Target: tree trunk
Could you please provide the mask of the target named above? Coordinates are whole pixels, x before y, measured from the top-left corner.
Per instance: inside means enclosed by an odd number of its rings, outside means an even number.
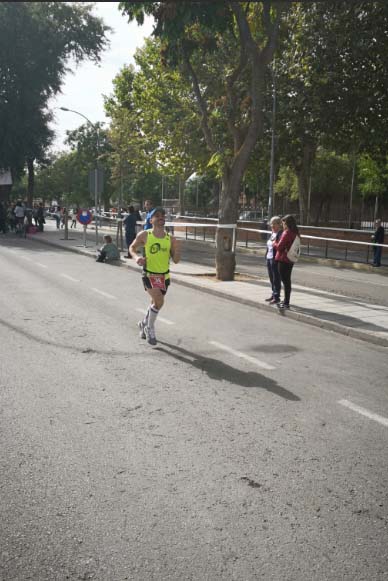
[[[378,218],[379,208],[379,198],[376,194],[374,208],[374,220],[375,222]]]
[[[236,263],[235,252],[235,241],[236,231],[232,228],[223,228],[222,225],[237,224],[238,214],[238,205],[239,193],[242,181],[241,170],[235,166],[230,177],[226,170],[222,180],[222,187],[220,199],[219,220],[219,226],[216,237],[216,275],[218,280],[226,281],[230,281],[234,280],[234,276]]]
[[[300,225],[305,223],[309,186],[309,178],[313,161],[315,156],[315,148],[312,143],[308,142],[303,144],[302,149],[302,156],[294,166],[297,175],[299,195],[299,211],[300,213],[299,220]]]
[[[317,211],[315,220],[314,225],[318,227],[319,223],[323,207],[325,202],[325,198],[323,197],[322,197],[319,204]]]
[[[34,186],[34,160],[35,159],[31,158],[27,160],[28,178],[27,200],[29,206],[31,209],[33,204]]]
[[[178,178],[178,187],[179,207],[179,211],[182,216],[185,214],[185,207],[184,192],[184,188],[185,180],[183,180],[180,175]]]
[[[305,169],[302,164],[298,169],[296,173],[298,182],[299,202],[299,223],[304,225],[305,219],[305,215],[306,201],[308,193],[308,180],[307,176],[305,172]]]

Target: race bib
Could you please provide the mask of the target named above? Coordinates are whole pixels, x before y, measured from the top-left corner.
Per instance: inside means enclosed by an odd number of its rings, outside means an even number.
[[[152,288],[156,288],[164,291],[166,290],[165,279],[165,275],[161,274],[155,275],[151,275],[151,273],[148,277]]]

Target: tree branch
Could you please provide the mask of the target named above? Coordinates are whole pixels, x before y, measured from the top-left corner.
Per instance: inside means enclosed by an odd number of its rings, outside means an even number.
[[[187,53],[182,46],[183,60],[185,65],[192,79],[192,83],[195,96],[202,116],[201,119],[201,126],[207,145],[212,152],[215,153],[216,149],[211,132],[209,126],[208,119],[208,115],[206,103],[202,96],[197,76],[193,68]]]
[[[234,84],[240,76],[246,65],[246,60],[247,60],[245,48],[241,43],[240,45],[240,56],[238,65],[231,74],[226,77],[226,88],[228,99],[228,104],[226,112],[227,122],[229,130],[230,131],[234,141],[234,148],[235,152],[241,147],[242,137],[240,128],[236,126],[236,115],[237,93],[234,89]]]

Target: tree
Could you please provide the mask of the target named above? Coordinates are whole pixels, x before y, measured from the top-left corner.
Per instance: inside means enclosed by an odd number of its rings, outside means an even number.
[[[121,2],[120,6],[130,19],[142,23],[145,14],[153,14],[156,23],[154,35],[161,40],[163,61],[170,70],[178,70],[184,79],[191,84],[191,92],[196,104],[196,112],[211,159],[210,164],[217,169],[222,181],[222,188],[219,213],[219,225],[236,223],[238,215],[238,203],[243,176],[258,138],[263,130],[263,104],[265,92],[265,71],[274,54],[278,28],[282,12],[289,3],[264,0],[260,3],[222,2]],[[220,227],[217,233],[216,268],[217,278],[224,280],[234,279],[235,257],[231,229]]]
[[[162,66],[160,59],[160,41],[148,39],[143,48],[138,50],[135,55],[136,69],[132,66],[124,67],[114,80],[114,92],[105,102],[106,112],[112,119],[110,136],[114,150],[111,159],[115,176],[121,176],[124,166],[130,174],[147,174],[155,171],[165,176],[170,175],[179,176],[182,185],[194,171],[204,170],[207,162],[206,147],[193,110],[190,88],[178,71],[171,71]],[[181,187],[181,204],[183,201],[183,188]]]
[[[108,43],[105,34],[108,29],[100,19],[91,14],[92,6],[84,3],[48,2],[0,2],[0,125],[2,129],[0,136],[0,168],[10,168],[15,176],[20,175],[27,160],[30,177],[30,199],[32,195],[34,160],[40,157],[50,142],[51,134],[47,126],[49,115],[47,111],[48,100],[59,91],[65,74],[67,61],[72,56],[77,63],[88,58],[98,63],[100,53]]]
[[[373,197],[375,200],[374,219],[378,219],[379,201],[388,197],[388,157],[373,158],[367,154],[363,154],[360,158],[358,166],[358,171],[359,189],[364,199],[369,200]]]
[[[275,70],[279,108],[277,119],[277,129],[280,134],[279,152],[286,165],[292,164],[298,178],[299,194],[300,222],[304,223],[306,213],[308,185],[312,167],[319,145],[334,149],[338,154],[346,153],[353,158],[361,151],[385,149],[388,117],[388,73],[383,64],[388,48],[388,3],[360,0],[349,2],[329,1],[325,2],[293,3],[281,35]]]

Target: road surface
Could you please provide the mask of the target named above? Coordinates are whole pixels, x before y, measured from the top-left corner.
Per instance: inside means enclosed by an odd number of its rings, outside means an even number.
[[[0,577],[3,581],[86,579],[102,581],[142,580],[281,580],[297,581],[380,580],[388,578],[388,486],[387,453],[388,429],[387,350],[173,284],[169,290],[166,305],[157,322],[158,347],[153,349],[138,337],[136,324],[147,303],[138,272],[97,263],[87,257],[13,239],[0,247],[2,294],[0,325],[2,352],[0,383],[1,405],[1,548]]]

